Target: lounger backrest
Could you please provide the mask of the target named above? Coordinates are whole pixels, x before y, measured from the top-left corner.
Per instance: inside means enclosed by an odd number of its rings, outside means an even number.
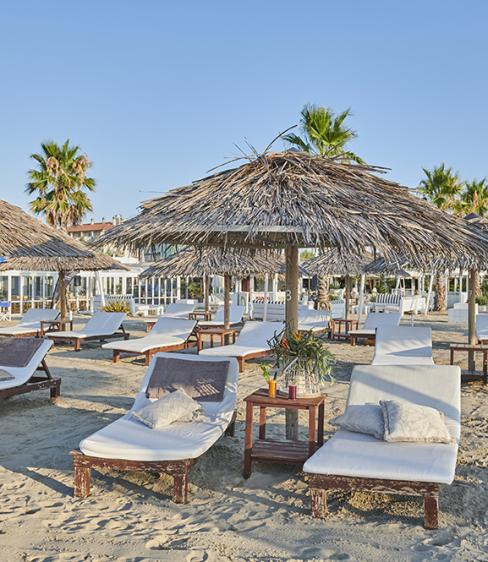
[[[188,315],[195,309],[195,304],[187,303],[171,303],[166,306],[166,308],[164,312],[164,316],[188,318]]]
[[[109,335],[115,333],[120,327],[125,317],[125,313],[107,312],[100,311],[95,313],[93,317],[86,324],[82,331],[87,333],[90,332],[98,334],[105,334]]]
[[[351,404],[356,405],[369,403],[378,404],[380,400],[395,400],[406,401],[434,408],[443,412],[447,418],[458,424],[455,437],[459,438],[460,429],[461,373],[459,366],[401,365],[359,365],[354,367],[351,378],[347,405]]]
[[[280,322],[248,321],[250,322],[246,322],[237,339],[236,344],[251,347],[266,349],[268,349],[268,341],[274,337],[274,335],[282,332],[284,325]]]
[[[182,318],[177,318],[161,316],[151,330],[150,334],[161,334],[170,337],[177,337],[186,340],[191,334],[197,323],[196,321]]]
[[[230,305],[230,323],[234,324],[237,323],[241,323],[243,315],[245,311],[245,307],[240,305]],[[217,311],[212,321],[219,322],[224,322],[224,309],[220,307]]]
[[[375,355],[394,355],[418,357],[432,357],[432,333],[430,328],[418,327],[404,327],[382,326],[377,328],[376,334],[375,351]]]
[[[198,374],[198,363],[202,361],[224,361],[229,362],[229,369],[222,402],[202,402],[201,405],[206,414],[210,416],[216,416],[220,413],[234,410],[235,406],[237,391],[237,384],[239,373],[237,359],[223,356],[211,356],[193,355],[174,353],[168,353],[160,352],[154,356],[145,374],[142,382],[140,391],[131,410],[137,409],[144,405],[148,400],[145,393],[158,357],[167,357],[187,360],[195,362],[195,373]]]
[[[479,313],[476,317],[476,330],[478,334],[483,333],[488,335],[488,313]]]
[[[25,313],[20,322],[21,325],[25,324],[40,323],[40,321],[45,321],[56,320],[59,315],[59,311],[55,309],[51,309],[31,308]]]
[[[401,318],[401,314],[397,312],[392,312],[390,313],[369,313],[367,317],[364,325],[364,329],[375,329],[381,326],[399,326]]]

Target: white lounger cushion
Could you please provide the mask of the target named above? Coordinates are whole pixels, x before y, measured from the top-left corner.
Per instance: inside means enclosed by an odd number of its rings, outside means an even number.
[[[330,318],[330,312],[325,310],[303,309],[299,309],[298,316],[298,329],[302,331],[319,331],[327,329]]]
[[[372,364],[375,365],[399,365],[403,364],[414,365],[421,364],[430,365],[434,364],[432,356],[432,333],[430,328],[418,327],[397,327],[389,326],[387,327],[378,327],[376,332],[375,353]]]
[[[14,377],[14,379],[7,381],[0,381],[0,391],[9,388],[13,388],[25,384],[33,375],[53,344],[53,342],[49,340],[44,340],[43,343],[36,352],[26,367],[20,367],[2,366],[0,361],[0,369]]]
[[[64,331],[54,332],[47,334],[50,338],[66,338],[71,337],[75,339],[80,338],[80,339],[92,337],[113,335],[120,327],[125,317],[125,313],[105,312],[96,312],[92,318],[88,321],[82,330],[72,331]]]
[[[340,430],[305,463],[303,471],[309,473],[347,476],[356,477],[441,483],[450,484],[454,478],[458,445],[433,443],[389,443],[378,440],[371,436]]]
[[[370,335],[374,336],[378,327],[396,327],[400,325],[401,315],[399,312],[392,312],[388,313],[384,313],[369,313],[363,326],[361,329],[348,332],[353,335],[359,333],[365,335]]]
[[[80,451],[89,456],[130,460],[150,461],[167,460],[180,460],[197,458],[212,446],[223,434],[232,418],[235,407],[238,375],[238,366],[235,359],[219,356],[222,361],[230,361],[229,372],[222,402],[201,402],[204,415],[193,423],[175,423],[159,429],[151,429],[133,419],[129,413],[80,442]],[[216,361],[216,357],[208,358],[183,354],[158,353],[154,357],[144,377],[140,392],[136,398],[132,410],[137,410],[151,402],[145,394],[157,357],[175,357],[195,362],[198,369],[198,362],[207,360]]]
[[[230,324],[238,324],[242,322],[242,318],[245,311],[245,307],[240,305],[230,305]],[[207,321],[200,321],[198,326],[202,327],[221,326],[224,324],[224,309],[220,308],[216,313],[213,320]]]
[[[268,341],[274,337],[275,333],[278,334],[283,330],[283,324],[279,322],[250,321],[246,322],[237,339],[235,344],[212,348],[203,349],[199,354],[204,356],[224,355],[234,357],[241,357],[249,354],[261,352],[269,350]]]
[[[196,305],[188,303],[171,303],[166,306],[163,316],[183,318],[188,319],[188,315],[193,311]]]
[[[476,332],[478,340],[483,341],[488,340],[488,313],[479,313],[476,317]]]
[[[304,464],[304,471],[311,473],[397,480],[405,480],[451,484],[454,477],[457,453],[457,443],[448,444],[432,443],[390,443],[381,441],[366,435],[340,430]],[[450,434],[457,440],[460,435],[460,390],[461,372],[458,366],[431,366],[356,366],[353,371],[347,404],[356,404],[377,403],[381,400],[403,400],[434,408],[444,413]]]
[[[45,321],[56,320],[59,315],[59,311],[55,309],[40,309],[32,308],[27,311],[18,324],[8,327],[0,328],[0,335],[6,335],[4,336],[13,335],[11,336],[33,333],[40,329],[41,325],[40,322]]]
[[[130,340],[111,342],[101,345],[105,349],[112,349],[135,353],[144,353],[149,350],[166,346],[182,345],[187,341],[194,329],[197,323],[196,321],[179,318],[161,316],[157,321],[150,333],[146,337]]]

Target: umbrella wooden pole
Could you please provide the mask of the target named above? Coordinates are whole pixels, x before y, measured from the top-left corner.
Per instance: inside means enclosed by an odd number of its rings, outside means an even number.
[[[61,318],[67,318],[66,293],[65,272],[60,270],[59,275],[59,292],[60,306],[60,310]]]
[[[231,283],[232,279],[230,275],[224,275],[224,327],[229,329],[230,325],[230,297]]]
[[[469,345],[475,345],[476,343],[476,285],[475,281],[477,272],[475,269],[470,269],[469,272],[468,306],[468,329]],[[474,352],[470,351],[468,355],[468,368],[471,372],[475,370]]]
[[[298,246],[287,246],[285,251],[286,267],[286,304],[285,308],[287,329],[291,331],[296,331],[298,327]]]
[[[209,275],[205,275],[204,278],[204,300],[205,312],[207,312],[208,314],[209,308]]]
[[[361,322],[363,314],[364,302],[365,279],[365,274],[361,274],[360,285],[359,299],[358,306],[358,322]]]
[[[286,325],[288,331],[296,331],[298,327],[298,246],[287,246],[285,251],[286,267]],[[286,431],[286,439],[291,440],[298,440],[298,411],[285,409]]]
[[[349,275],[346,275],[345,284],[345,319],[348,319],[350,303],[351,291],[351,279]]]

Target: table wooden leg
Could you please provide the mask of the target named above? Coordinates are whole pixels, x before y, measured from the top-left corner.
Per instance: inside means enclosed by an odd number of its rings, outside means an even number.
[[[214,345],[214,334],[210,334],[210,345],[213,349]]]
[[[483,351],[483,378],[484,384],[488,384],[488,351]]]
[[[309,456],[313,455],[317,447],[316,442],[317,437],[316,412],[316,407],[311,405],[308,409],[309,413],[308,441],[308,450]]]
[[[246,402],[246,418],[244,446],[245,446],[244,458],[244,462],[243,477],[247,479],[250,477],[252,469],[252,444],[253,422],[253,404],[250,402]]]
[[[202,350],[203,346],[202,337],[201,333],[198,333],[197,338],[197,347],[199,353]]]
[[[318,426],[317,439],[317,443],[319,447],[323,445],[324,437],[324,413],[325,407],[323,403],[319,406],[318,411]]]
[[[223,334],[221,334],[221,346],[224,346],[225,344],[225,335]]]
[[[266,407],[260,407],[259,420],[259,439],[265,440],[266,436]]]
[[[233,344],[235,344],[236,340],[236,334],[237,333],[233,332]]]
[[[450,351],[450,365],[454,365],[454,351],[452,348]]]

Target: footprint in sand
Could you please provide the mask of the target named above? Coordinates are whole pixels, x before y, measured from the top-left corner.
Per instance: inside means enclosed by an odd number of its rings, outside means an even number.
[[[207,551],[201,550],[195,550],[191,552],[185,558],[186,562],[203,562],[207,560],[208,560],[209,556]]]

